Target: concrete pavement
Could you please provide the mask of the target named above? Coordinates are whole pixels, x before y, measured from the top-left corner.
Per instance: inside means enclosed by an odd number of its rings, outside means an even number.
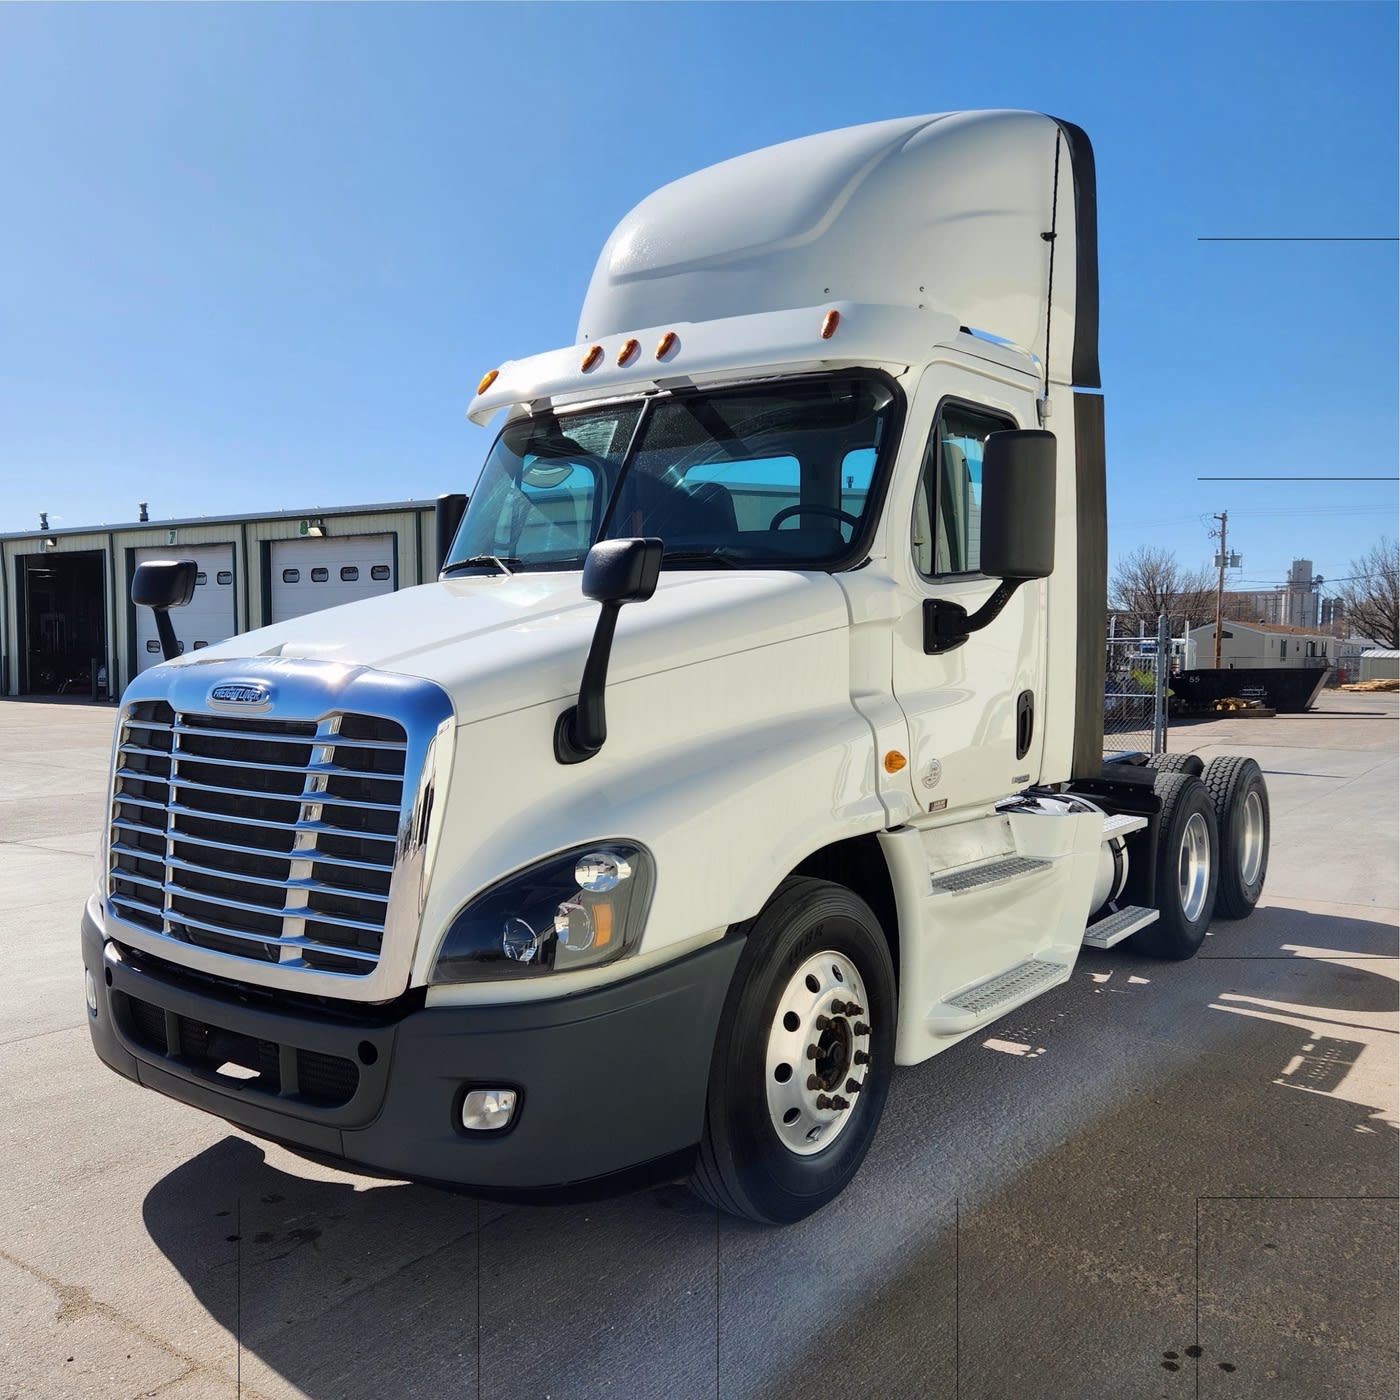
[[[1397,697],[1327,694],[1314,714],[1263,721],[1224,719],[1172,730],[1172,748],[1254,753],[1267,771],[1275,824],[1266,901],[1248,922],[1219,922],[1198,959],[1168,966],[1121,951],[1086,954],[1069,983],[923,1066],[898,1072],[877,1144],[856,1183],[830,1209],[781,1232],[716,1217],[678,1184],[589,1205],[512,1209],[319,1168],[111,1075],[92,1055],[85,1024],[76,931],[102,815],[111,709],[0,702],[0,1150],[0,1397],[428,1397],[701,1396],[1218,1397],[1386,1396],[1396,1394]]]

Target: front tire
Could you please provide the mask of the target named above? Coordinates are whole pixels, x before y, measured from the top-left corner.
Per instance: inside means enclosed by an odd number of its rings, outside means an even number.
[[[1181,960],[1194,956],[1203,941],[1215,908],[1219,874],[1219,836],[1214,802],[1202,781],[1193,775],[1181,773],[1161,773],[1153,786],[1162,803],[1156,859],[1156,903],[1160,918],[1131,937],[1135,950],[1159,958]]]
[[[839,1194],[856,1174],[874,1137],[892,1077],[896,1000],[890,947],[871,909],[842,885],[796,877],[783,883],[750,929],[720,1022],[710,1080],[705,1126],[692,1184],[697,1193],[725,1212],[766,1224],[788,1224],[815,1212]]]

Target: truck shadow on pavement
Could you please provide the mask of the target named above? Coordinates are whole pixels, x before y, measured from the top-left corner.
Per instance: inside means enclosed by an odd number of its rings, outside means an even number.
[[[678,1185],[581,1205],[510,1209],[415,1185],[340,1180],[232,1134],[162,1178],[143,1203],[147,1232],[230,1340],[227,1374],[249,1396],[350,1400],[373,1397],[793,1397],[828,1394],[835,1376],[869,1396],[1155,1395],[1222,1394],[1303,1400],[1339,1384],[1346,1394],[1381,1393],[1393,1382],[1394,1076],[1375,1078],[1378,1036],[1393,1061],[1396,982],[1382,959],[1394,951],[1394,926],[1269,908],[1242,924],[1221,923],[1198,959],[1172,966],[1117,950],[1084,958],[1071,982],[928,1063],[898,1072],[882,1129],[861,1176],[832,1206],[796,1226],[774,1232],[717,1216]]]

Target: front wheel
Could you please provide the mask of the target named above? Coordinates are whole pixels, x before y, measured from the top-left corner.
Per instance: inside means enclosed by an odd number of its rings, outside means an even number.
[[[874,1137],[888,1091],[893,1066],[895,987],[890,948],[871,909],[842,885],[796,877],[782,885],[751,928],[720,1022],[710,1080],[704,1133],[692,1184],[697,1193],[726,1212],[764,1223],[787,1224],[807,1216],[832,1200],[853,1179]]]

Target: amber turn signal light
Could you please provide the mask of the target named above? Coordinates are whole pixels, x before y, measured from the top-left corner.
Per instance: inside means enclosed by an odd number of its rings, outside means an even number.
[[[887,773],[894,774],[903,769],[907,763],[906,757],[900,752],[892,750],[884,755],[883,765]]]

